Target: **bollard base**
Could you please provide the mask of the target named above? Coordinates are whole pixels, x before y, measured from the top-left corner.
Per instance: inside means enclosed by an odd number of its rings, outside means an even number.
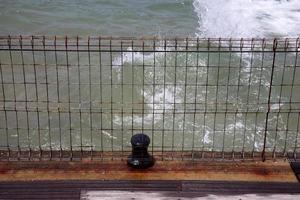
[[[127,164],[131,167],[137,169],[145,169],[149,168],[153,166],[155,162],[155,160],[152,155],[151,157],[150,155],[146,157],[140,158],[135,157],[131,155],[129,156],[128,156],[127,160]]]

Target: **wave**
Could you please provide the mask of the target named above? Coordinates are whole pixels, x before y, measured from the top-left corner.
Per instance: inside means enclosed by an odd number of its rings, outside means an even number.
[[[193,5],[196,13],[199,19],[199,26],[196,35],[200,37],[270,37],[274,36],[283,37],[295,37],[299,36],[300,28],[300,0],[212,0],[194,0]]]

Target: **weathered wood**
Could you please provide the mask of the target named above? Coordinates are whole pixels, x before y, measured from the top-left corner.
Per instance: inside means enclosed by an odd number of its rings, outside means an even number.
[[[275,194],[269,195],[271,194],[265,195],[259,194],[241,194],[237,195],[233,194],[229,195],[216,194],[218,195],[209,194],[203,195],[195,193],[190,193],[182,192],[178,193],[172,192],[144,192],[122,191],[89,191],[81,195],[81,200],[124,200],[122,199],[131,200],[175,200],[173,199],[184,200],[190,199],[197,200],[204,200],[208,199],[213,200],[230,200],[235,199],[264,200],[267,198],[270,200],[286,199],[293,200],[298,200],[300,197],[300,195],[284,194]]]
[[[196,199],[245,199],[265,199],[266,197],[269,199],[299,199],[300,193],[300,184],[296,183],[263,182],[211,181],[130,181],[80,181],[34,181],[0,182],[0,199],[49,199],[53,200],[60,199],[69,200],[67,199],[77,200],[82,199],[95,200],[108,198],[109,200],[116,199],[187,199],[191,198]]]
[[[299,182],[300,182],[300,161],[293,161],[291,162],[290,163],[291,167],[295,174]]]
[[[126,165],[126,160],[113,160],[104,162],[96,161],[84,161],[80,162],[58,161],[40,161],[34,162],[30,161],[14,162],[0,162],[0,181],[53,180],[220,180],[243,181],[255,181],[298,182],[288,162],[283,160],[263,162],[204,162],[178,161],[160,161],[156,162],[155,166],[149,169],[143,170],[134,170]]]

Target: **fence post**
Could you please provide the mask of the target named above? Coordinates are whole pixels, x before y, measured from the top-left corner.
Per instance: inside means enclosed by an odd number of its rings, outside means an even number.
[[[267,133],[268,125],[269,115],[271,107],[270,105],[272,90],[272,85],[274,72],[275,64],[276,53],[277,45],[277,39],[275,38],[273,42],[273,57],[272,66],[270,82],[270,87],[268,97],[268,109],[266,115],[265,127],[264,136],[264,141],[262,155],[262,161],[264,162],[266,159],[265,153],[267,137]]]

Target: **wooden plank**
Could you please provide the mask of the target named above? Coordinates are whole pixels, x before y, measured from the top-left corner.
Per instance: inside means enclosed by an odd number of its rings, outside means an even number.
[[[248,194],[246,193],[263,194],[269,193],[278,194],[283,194],[287,193],[292,194],[296,194],[300,193],[300,184],[296,183],[292,183],[270,182],[246,182],[234,181],[230,182],[218,181],[182,181],[182,191],[187,192],[207,193],[208,192],[215,194]]]
[[[290,163],[291,167],[294,172],[296,177],[297,177],[297,178],[300,183],[300,161],[293,161],[291,162]]]
[[[50,188],[57,190],[63,189],[68,190],[76,190],[80,189],[89,190],[99,190],[97,189],[106,190],[116,189],[121,190],[132,190],[130,189],[139,190],[153,190],[157,191],[161,190],[166,191],[177,191],[181,190],[181,186],[182,182],[180,181],[128,181],[124,180],[114,181],[89,180],[91,181],[73,180],[61,180],[59,181],[10,181],[0,182],[0,190],[27,190],[30,185],[33,189],[42,190],[46,190]]]
[[[0,181],[53,180],[216,180],[247,181],[261,181],[298,182],[288,162],[282,160],[275,162],[272,161],[264,162],[197,162],[193,163],[189,161],[160,161],[156,162],[155,166],[149,169],[143,170],[136,170],[131,168],[126,165],[126,161],[109,161],[105,162],[95,161],[70,162],[66,161],[42,161],[34,162],[30,161],[14,162],[0,162]]]
[[[284,194],[263,195],[259,194],[252,194],[234,195],[236,194],[226,195],[219,194],[217,195],[209,194],[205,195],[201,195],[196,193],[186,193],[164,192],[144,192],[122,191],[89,191],[82,194],[81,200],[122,200],[126,199],[127,200],[172,200],[176,199],[181,200],[191,199],[198,200],[207,200],[205,199],[218,200],[246,199],[253,200],[264,200],[267,198],[270,200],[287,199],[292,200],[296,200],[300,199],[300,195]]]
[[[299,198],[300,192],[300,184],[295,183],[240,182],[216,181],[19,181],[15,182],[0,182],[0,199],[50,199],[54,200],[58,199],[62,199],[66,200],[71,199],[84,199],[89,200],[110,198],[113,199],[129,199],[133,198],[138,199],[186,199],[190,198],[199,199],[205,198],[220,199],[224,198],[227,199],[248,198],[252,199],[259,198],[281,198],[292,199]]]

